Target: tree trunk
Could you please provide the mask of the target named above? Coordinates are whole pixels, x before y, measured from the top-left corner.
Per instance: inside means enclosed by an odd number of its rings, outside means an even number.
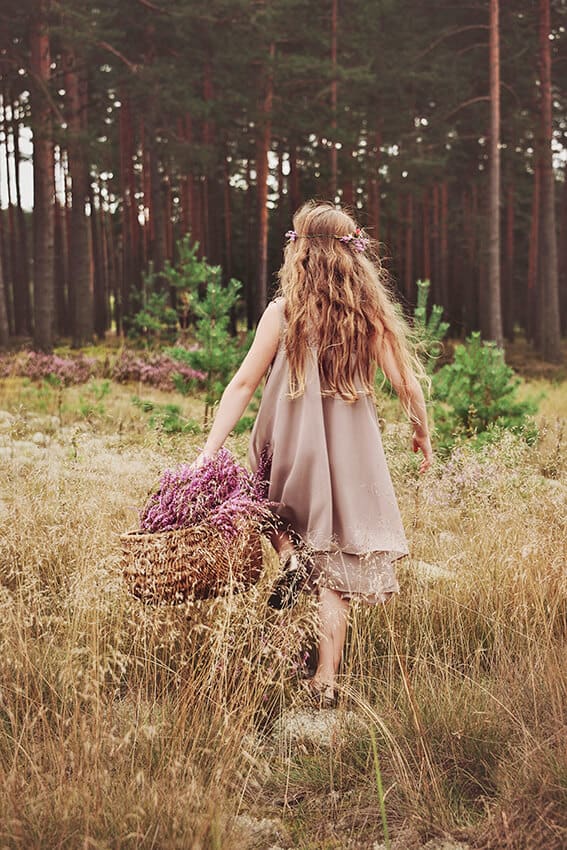
[[[539,271],[538,267],[540,223],[540,198],[541,170],[538,158],[535,163],[530,230],[528,265],[528,290],[527,294],[528,310],[526,328],[528,339],[535,344],[538,333],[537,315],[538,301],[537,292],[539,288],[538,283]]]
[[[405,261],[404,265],[405,289],[405,293],[408,303],[412,303],[413,291],[413,231],[414,222],[413,211],[413,197],[410,191],[407,196],[406,202],[405,241]]]
[[[130,303],[130,293],[132,274],[132,250],[130,228],[130,207],[134,200],[130,197],[129,182],[129,175],[131,168],[131,159],[132,153],[130,144],[131,134],[131,122],[130,105],[126,94],[122,91],[121,98],[122,104],[119,115],[120,192],[121,198],[121,224],[120,228],[122,237],[121,266],[119,281],[117,281],[115,297],[115,317],[118,335],[122,334],[124,316],[129,313]],[[144,206],[149,202],[144,192]]]
[[[474,220],[472,191],[470,196],[465,189],[462,196],[463,214],[463,230],[466,264],[466,270],[463,276],[461,307],[459,314],[459,319],[466,333],[476,324],[475,306],[477,301],[472,271],[475,263],[475,241],[474,236],[476,224]]]
[[[165,216],[165,180],[160,171],[157,147],[152,141],[150,151],[150,180],[151,204],[152,244],[151,256],[154,264],[154,271],[158,276],[158,280],[165,285],[162,275],[167,255],[167,238]],[[148,134],[152,139],[154,131],[150,129]]]
[[[54,339],[55,309],[54,284],[54,208],[53,185],[53,149],[50,107],[44,92],[36,85],[32,94],[34,199],[34,333],[33,342],[36,349],[48,351],[52,349]],[[36,15],[32,18],[30,31],[32,75],[46,88],[49,84],[51,65],[49,37],[46,20],[49,10],[49,0],[38,0]]]
[[[503,298],[504,305],[503,314],[503,329],[505,338],[512,342],[514,338],[515,310],[514,283],[514,247],[515,206],[514,185],[510,178],[506,193],[506,225],[505,260]]]
[[[102,254],[101,226],[100,221],[102,213],[101,209],[96,207],[94,190],[91,184],[89,194],[91,213],[90,219],[93,265],[93,310],[94,330],[98,339],[104,340],[106,331],[108,327],[108,302],[104,266]]]
[[[227,155],[224,156],[224,181],[223,196],[224,218],[224,271],[226,279],[229,281],[232,276],[232,222],[231,199],[230,173]]]
[[[29,333],[30,326],[26,320],[26,315],[24,295],[19,284],[17,249],[17,224],[14,214],[15,209],[12,186],[10,162],[10,147],[9,143],[10,125],[8,117],[8,104],[12,110],[9,91],[5,90],[2,98],[3,108],[3,131],[6,142],[4,149],[6,177],[5,184],[7,192],[7,201],[6,222],[7,226],[6,245],[5,277],[10,281],[11,299],[14,309],[14,331],[16,335],[25,335]]]
[[[0,348],[8,346],[9,340],[9,330],[7,308],[7,303],[4,280],[3,271],[2,253],[0,250]]]
[[[334,201],[337,195],[338,185],[338,157],[337,140],[336,136],[337,132],[338,81],[337,78],[337,47],[338,25],[338,0],[331,0],[332,4],[331,15],[331,64],[332,68],[331,93],[331,123],[332,129],[331,138],[330,161],[330,200]]]
[[[187,145],[187,151],[184,158],[184,171],[181,180],[181,211],[182,233],[184,235],[192,231],[193,181],[191,170],[188,166],[190,157],[189,146],[192,140],[192,123],[190,114],[187,114],[178,120],[178,131],[180,136]]]
[[[440,304],[449,312],[452,308],[452,303],[455,299],[451,296],[454,294],[449,291],[448,272],[449,245],[448,234],[448,189],[447,182],[445,181],[441,184],[440,191],[440,239],[439,252],[440,274]]]
[[[395,241],[396,243],[394,260],[397,273],[398,289],[403,292],[404,276],[404,260],[405,256],[404,247],[404,236],[405,232],[404,223],[404,199],[401,191],[398,197],[396,231]]]
[[[541,210],[541,254],[542,276],[539,291],[539,314],[541,353],[545,361],[558,363],[562,360],[560,329],[557,242],[555,204],[555,180],[552,157],[552,106],[550,34],[550,0],[540,0],[539,38],[540,42],[540,100]]]
[[[246,182],[247,190],[245,195],[244,210],[245,258],[244,293],[247,311],[247,329],[253,328],[256,320],[256,286],[255,269],[252,258],[253,248],[253,234],[255,229],[254,214],[254,208],[256,201],[256,194],[252,190],[252,164],[249,156],[245,163],[246,173]]]
[[[114,295],[114,315],[109,309],[109,324],[111,325],[113,318],[116,328],[117,334],[122,333],[122,320],[119,311],[120,279],[119,266],[119,259],[116,252],[113,239],[112,216],[103,208],[101,218],[101,231],[103,262],[108,293]]]
[[[432,266],[432,274],[430,294],[431,301],[440,304],[447,310],[447,306],[442,300],[442,295],[440,283],[441,272],[440,255],[440,222],[439,199],[439,184],[434,184],[433,191],[432,234],[433,251]]]
[[[56,200],[54,207],[54,261],[55,283],[56,325],[58,334],[64,336],[71,335],[71,326],[69,319],[67,292],[68,274],[68,252],[66,226],[66,209]]]
[[[22,206],[20,165],[22,160],[20,145],[20,108],[17,102],[12,105],[12,124],[14,151],[14,165],[17,213],[18,249],[18,282],[24,317],[24,325],[28,333],[31,326],[30,268],[29,263],[28,240],[25,216]]]
[[[77,348],[93,340],[93,289],[91,241],[89,223],[84,206],[90,194],[90,179],[85,137],[87,128],[87,91],[86,68],[73,51],[67,51],[64,56],[65,66],[65,87],[68,104],[68,121],[69,131],[68,154],[68,165],[72,186],[71,223],[69,237],[69,284],[73,289],[73,313],[71,317],[72,337],[72,345]]]
[[[381,233],[380,225],[381,205],[381,199],[380,195],[381,191],[380,177],[381,149],[381,134],[380,130],[376,130],[374,140],[375,153],[372,162],[372,176],[370,181],[369,196],[369,216],[372,229],[371,236],[379,244]]]
[[[354,209],[355,189],[353,176],[350,172],[352,160],[351,151],[347,149],[345,159],[349,156],[348,165],[348,172],[345,168],[342,173],[343,179],[343,195],[342,200],[345,207],[349,209]]]
[[[211,198],[211,192],[210,165],[206,165],[201,183],[202,237],[203,243],[202,247],[204,255],[214,260],[213,237],[213,223],[209,212],[216,207]],[[211,61],[207,60],[204,65],[203,88],[203,100],[207,111],[209,111],[214,100],[214,93]],[[203,146],[206,151],[212,152],[214,146],[215,128],[212,120],[207,116],[203,122],[202,129],[202,140]]]
[[[499,0],[490,0],[490,36],[489,40],[490,70],[490,108],[489,179],[489,205],[488,274],[488,287],[486,303],[488,335],[499,347],[503,347],[500,269],[500,89]]]
[[[0,190],[0,261],[3,271],[7,266],[6,259],[8,255],[6,244],[5,224],[6,218],[5,213],[2,207],[2,196]],[[14,331],[12,304],[10,289],[6,282],[6,277],[3,272],[3,283],[4,295],[3,308],[6,312],[9,334],[11,335]],[[2,305],[0,305],[0,310],[2,310]]]
[[[256,143],[257,201],[258,263],[255,305],[255,320],[259,319],[267,304],[268,265],[268,208],[267,204],[269,163],[268,158],[271,136],[271,120],[273,93],[273,80],[272,65],[275,54],[275,44],[271,43],[269,54],[270,65],[267,71],[260,107],[260,119]]]
[[[291,216],[293,216],[299,207],[301,202],[300,181],[300,177],[297,160],[297,149],[296,145],[292,143],[290,146],[289,155],[289,163],[290,167],[289,180],[289,186],[290,206]]]
[[[431,279],[431,256],[430,233],[429,195],[426,189],[424,196],[422,207],[423,229],[423,234],[422,238],[423,242],[423,262],[422,275],[424,279],[430,281]]]
[[[562,246],[561,255],[559,259],[559,279],[560,299],[561,329],[564,336],[567,332],[567,169],[564,170],[560,230],[560,245]]]

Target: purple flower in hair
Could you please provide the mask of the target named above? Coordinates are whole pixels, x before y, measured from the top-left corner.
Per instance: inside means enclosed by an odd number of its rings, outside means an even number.
[[[364,252],[368,246],[370,241],[367,237],[363,236],[360,228],[356,228],[355,234],[349,234],[345,236],[339,237],[339,241],[345,244],[352,243],[354,249],[360,252]]]
[[[288,230],[285,234],[285,238],[290,242],[295,242],[297,238],[297,234],[295,230]]]

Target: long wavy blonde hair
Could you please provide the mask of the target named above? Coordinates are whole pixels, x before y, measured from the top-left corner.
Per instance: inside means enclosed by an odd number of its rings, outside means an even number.
[[[374,381],[382,347],[388,339],[402,378],[403,385],[401,402],[407,407],[407,388],[414,376],[421,380],[425,373],[410,342],[409,328],[389,291],[387,276],[379,260],[377,251],[370,241],[364,253],[337,238],[355,233],[357,224],[349,214],[329,203],[309,201],[296,212],[292,222],[297,238],[286,245],[283,264],[278,274],[280,285],[278,294],[284,297],[286,323],[285,344],[289,367],[289,391],[292,399],[304,394],[306,363],[309,348],[316,348],[323,395],[338,396],[348,402],[357,401],[361,390],[368,394],[374,394]]]

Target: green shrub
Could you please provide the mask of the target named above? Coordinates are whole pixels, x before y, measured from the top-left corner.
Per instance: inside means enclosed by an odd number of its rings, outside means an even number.
[[[148,423],[149,427],[153,429],[167,434],[180,433],[199,434],[201,429],[195,420],[186,418],[182,415],[181,408],[177,405],[172,403],[160,404],[134,396],[131,400],[134,405],[144,413],[149,414]]]
[[[454,445],[474,437],[479,445],[490,441],[500,434],[502,430],[509,430],[531,441],[537,436],[536,426],[530,418],[537,410],[537,405],[531,401],[517,401],[516,390],[520,382],[510,367],[505,364],[503,351],[493,343],[481,341],[480,333],[475,332],[463,344],[456,347],[454,361],[441,368],[433,377],[433,385],[435,428],[438,449],[443,453],[448,453]]]
[[[431,374],[442,351],[442,342],[449,330],[450,324],[442,320],[443,307],[436,305],[432,305],[429,315],[427,315],[427,304],[429,296],[430,280],[417,280],[417,305],[414,310],[413,327],[415,337],[427,372]]]
[[[221,267],[209,267],[210,280],[202,297],[193,299],[192,306],[196,316],[195,330],[194,334],[197,346],[194,350],[178,347],[167,349],[166,353],[180,363],[204,374],[205,404],[204,425],[208,423],[209,415],[244,356],[247,346],[230,333],[229,325],[232,311],[238,303],[241,284],[232,278],[226,287],[221,284]],[[180,390],[184,389],[182,383],[178,382],[176,387]]]
[[[177,336],[178,322],[177,312],[171,306],[169,293],[152,291],[153,281],[153,271],[144,278],[144,287],[141,293],[135,296],[140,308],[129,321],[128,335],[131,339],[142,340],[150,347],[166,342],[174,342]]]
[[[166,261],[163,271],[159,274],[155,272],[151,263],[149,273],[144,276],[142,292],[137,296],[139,310],[128,320],[128,333],[131,338],[142,340],[150,347],[164,343],[173,343],[179,339],[184,340],[189,332],[194,315],[193,305],[199,296],[199,289],[204,287],[211,278],[216,278],[216,268],[211,266],[197,255],[199,244],[191,241],[191,236],[188,234],[176,243],[178,259],[175,267],[170,261]]]

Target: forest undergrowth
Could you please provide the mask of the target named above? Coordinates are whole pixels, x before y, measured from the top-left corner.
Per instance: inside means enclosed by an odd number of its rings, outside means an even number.
[[[0,390],[0,522],[0,846],[16,850],[103,848],[219,849],[369,850],[384,847],[412,850],[437,837],[453,837],[472,847],[512,850],[559,850],[567,845],[567,473],[565,384],[539,381],[523,393],[548,393],[541,405],[539,440],[530,447],[511,434],[477,452],[462,447],[419,481],[406,427],[391,401],[386,403],[385,447],[410,542],[411,557],[399,566],[401,595],[383,609],[354,607],[336,710],[309,714],[302,702],[299,675],[315,630],[315,603],[308,596],[290,613],[267,612],[266,600],[277,563],[267,548],[265,574],[248,593],[173,609],[145,607],[124,593],[119,568],[119,534],[137,525],[138,511],[163,469],[195,455],[201,436],[151,430],[141,408],[131,403],[133,388],[111,384],[96,404],[82,407],[78,388],[40,390],[20,379],[9,379]],[[185,397],[183,414],[200,422],[203,402]],[[376,777],[381,776],[389,838],[384,835]],[[243,459],[248,436],[229,440],[229,447]],[[174,394],[147,390],[146,397],[166,403]]]

